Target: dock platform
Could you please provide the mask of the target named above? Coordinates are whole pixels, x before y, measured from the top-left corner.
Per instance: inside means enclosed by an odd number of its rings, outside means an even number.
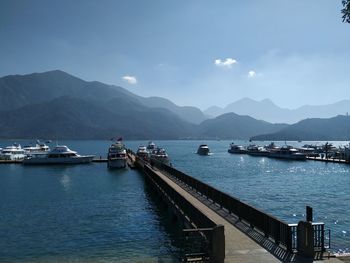
[[[341,159],[328,158],[314,157],[307,157],[307,160],[311,160],[323,162],[330,163],[337,163],[346,164],[350,164],[350,161],[348,161]]]

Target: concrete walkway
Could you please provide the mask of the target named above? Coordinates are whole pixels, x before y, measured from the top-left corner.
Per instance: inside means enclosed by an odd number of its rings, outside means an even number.
[[[308,263],[315,262],[340,263],[342,262],[335,258],[315,259],[307,259],[298,257],[294,254],[286,253],[286,251],[276,245],[270,240],[264,237],[264,236],[240,221],[233,215],[222,209],[194,191],[181,182],[180,182],[168,175],[153,168],[157,175],[185,198],[192,204],[218,225],[224,225],[225,231],[225,262],[250,263],[264,263],[283,262]]]

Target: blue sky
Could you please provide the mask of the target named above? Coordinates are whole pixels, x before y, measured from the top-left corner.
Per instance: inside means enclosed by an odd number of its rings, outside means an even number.
[[[115,1],[70,1],[0,0],[0,76],[12,74],[23,74],[59,69],[87,80],[96,80],[110,84],[119,85],[139,95],[165,97],[180,105],[193,105],[204,109],[212,105],[224,106],[243,97],[248,97],[259,100],[269,98],[281,107],[294,108],[307,104],[324,104],[350,98],[350,75],[347,70],[350,59],[350,25],[341,22],[341,0],[244,0],[228,1],[192,0],[172,1],[168,0],[146,1],[133,0]]]

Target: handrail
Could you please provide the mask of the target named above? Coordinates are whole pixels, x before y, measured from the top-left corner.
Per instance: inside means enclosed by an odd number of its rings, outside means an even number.
[[[325,247],[325,242],[324,244],[325,236],[325,232],[329,231],[328,232],[329,237],[329,241],[328,248],[330,247],[330,230],[326,230],[324,228],[324,223],[322,222],[312,222],[313,229],[314,235],[313,245],[316,250],[319,250],[324,251]],[[289,224],[290,229],[291,227],[292,239],[292,249],[297,249],[297,228],[298,224],[293,223],[295,224]]]
[[[209,218],[202,212],[192,204],[184,197],[173,188],[165,181],[156,174],[149,166],[147,162],[141,162],[138,164],[143,166],[143,170],[149,180],[151,180],[153,183],[167,200],[171,203],[174,208],[182,214],[182,216],[189,219],[191,224],[196,228],[194,229],[185,230],[184,234],[194,234],[198,233],[202,240],[208,247],[209,256],[216,262],[223,262],[225,256],[225,252],[224,248],[225,244],[224,233],[224,226],[218,225]],[[219,245],[221,249],[217,249]]]

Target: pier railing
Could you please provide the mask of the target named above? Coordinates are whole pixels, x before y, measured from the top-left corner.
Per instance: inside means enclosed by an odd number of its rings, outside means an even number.
[[[211,220],[203,213],[180,194],[154,172],[147,164],[138,158],[138,163],[143,166],[143,170],[149,180],[151,180],[153,184],[157,189],[172,206],[176,210],[182,214],[182,218],[185,218],[191,226],[191,229],[187,229],[183,232],[186,239],[194,239],[199,240],[200,247],[193,246],[193,241],[190,250],[186,251],[185,259],[191,257],[191,255],[201,255],[210,258],[211,262],[223,262],[225,250],[224,249],[225,242],[224,233],[224,226],[220,225],[216,225],[216,223]],[[223,259],[221,261],[217,259]]]
[[[241,220],[247,222],[250,226],[259,230],[264,233],[265,237],[273,238],[276,244],[284,246],[287,251],[294,251],[293,242],[292,227],[287,223],[252,206],[215,188],[172,167],[162,163],[157,162],[153,164],[158,168],[166,172],[178,180],[181,181],[190,187],[195,191],[216,203],[229,212],[234,214]]]
[[[313,242],[314,246],[314,249],[318,251],[325,251],[325,248],[330,248],[331,239],[330,236],[330,231],[329,229],[325,230],[324,223],[318,223],[316,222],[312,224],[314,234],[314,238]],[[292,247],[293,249],[297,249],[297,228],[298,224],[289,224],[292,234]],[[326,237],[327,235],[327,244],[325,243]]]

